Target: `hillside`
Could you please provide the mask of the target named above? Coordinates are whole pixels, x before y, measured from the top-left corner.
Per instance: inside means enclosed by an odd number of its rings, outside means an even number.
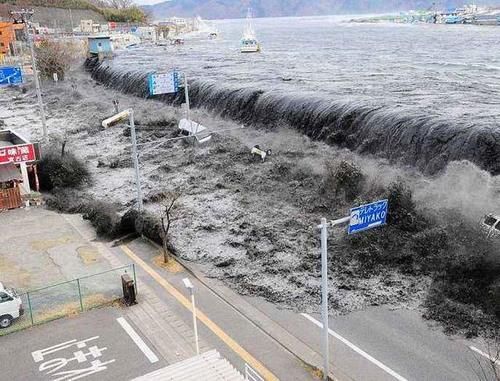
[[[245,17],[248,4],[252,9],[255,17],[307,16],[333,14],[352,14],[375,13],[415,9],[427,9],[435,2],[437,6],[450,7],[463,5],[464,0],[448,0],[442,1],[420,0],[302,0],[252,0],[248,1],[232,0],[171,0],[149,6],[145,6],[142,8],[152,15],[154,19],[161,19],[172,16],[189,17],[198,15],[204,18],[212,19],[233,18]],[[500,6],[500,0],[486,0],[477,2],[479,4]]]
[[[144,12],[136,6],[118,9],[109,7],[103,2],[95,2],[88,0],[0,0],[0,19],[10,19],[9,11],[14,9],[27,8],[33,8],[35,12],[33,20],[43,26],[68,28],[72,25],[78,25],[82,19],[90,19],[97,22],[115,21],[118,22],[144,22],[147,18]],[[69,10],[72,11],[70,15]],[[100,6],[95,5],[100,4]]]

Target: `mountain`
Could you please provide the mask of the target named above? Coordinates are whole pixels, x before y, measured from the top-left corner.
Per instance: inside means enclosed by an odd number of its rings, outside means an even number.
[[[422,0],[169,0],[142,8],[157,20],[174,16],[187,17],[200,16],[207,19],[239,18],[245,17],[248,7],[252,8],[254,17],[308,16],[317,15],[378,13],[414,9],[428,9],[435,3],[437,8],[449,8],[463,5],[468,0],[444,0],[440,1]],[[500,0],[483,0],[475,3],[482,5],[500,6]]]

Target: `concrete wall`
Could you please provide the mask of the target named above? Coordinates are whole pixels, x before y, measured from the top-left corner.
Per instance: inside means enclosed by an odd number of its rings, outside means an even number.
[[[77,28],[80,24],[80,20],[92,20],[98,23],[106,23],[106,20],[97,12],[90,10],[73,9],[73,10],[58,8],[33,7],[35,13],[32,21],[39,23],[43,27],[55,28],[54,27],[67,29],[66,30],[71,32],[71,18],[73,21],[73,26]],[[9,11],[19,7],[13,6],[10,4],[0,4],[0,18],[6,21],[10,21]]]
[[[66,9],[54,8],[34,7],[35,13],[33,21],[40,23],[41,26],[45,26],[51,28],[63,28],[69,31],[71,30],[71,20],[72,18],[74,28],[79,26],[81,20],[91,20],[98,23],[106,23],[106,20],[99,14],[91,10],[72,10]]]

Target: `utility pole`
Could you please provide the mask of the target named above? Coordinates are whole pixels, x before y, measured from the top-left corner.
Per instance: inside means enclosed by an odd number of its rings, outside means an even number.
[[[184,89],[185,93],[186,111],[186,116],[189,121],[190,119],[190,103],[188,85],[187,75],[188,74],[184,73]]]
[[[40,111],[41,123],[42,121],[43,139],[46,144],[48,141],[48,134],[45,114],[38,73],[36,62],[33,40],[32,36],[29,29],[30,20],[34,14],[34,10],[25,10],[23,9],[19,11],[11,11],[10,13],[15,22],[21,21],[25,26],[26,37],[27,39],[31,54],[32,68],[34,77],[37,96]]]

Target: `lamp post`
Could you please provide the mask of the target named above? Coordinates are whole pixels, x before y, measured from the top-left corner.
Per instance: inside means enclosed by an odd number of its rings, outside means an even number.
[[[194,286],[189,279],[190,278],[185,278],[184,277],[183,282],[186,288],[189,290],[191,298],[192,308],[193,322],[195,338],[196,350],[197,355],[200,355],[199,344],[197,325],[196,310],[195,303],[194,290]]]
[[[138,154],[136,132],[134,118],[134,113],[132,108],[131,108],[118,113],[113,116],[102,121],[102,125],[105,129],[116,123],[120,121],[128,118],[130,123],[132,144],[132,157],[134,165],[135,174],[135,178],[137,197],[137,203],[138,211],[142,214],[143,208],[142,191],[138,158]]]

